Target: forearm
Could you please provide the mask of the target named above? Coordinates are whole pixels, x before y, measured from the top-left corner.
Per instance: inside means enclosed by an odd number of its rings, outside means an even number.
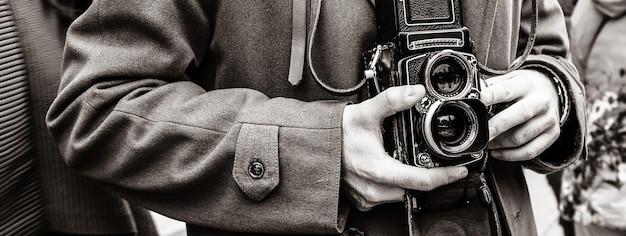
[[[55,103],[51,114],[63,109],[59,116],[49,120],[52,132],[56,138],[69,165],[82,174],[105,183],[110,189],[128,199],[172,217],[194,224],[236,231],[251,231],[266,232],[285,230],[300,233],[310,230],[332,229],[337,222],[322,222],[329,219],[337,220],[341,152],[340,148],[340,127],[334,126],[331,114],[341,106],[337,104],[308,104],[319,107],[317,119],[318,124],[307,123],[312,127],[280,125],[283,121],[264,123],[259,118],[249,119],[251,115],[240,115],[241,119],[228,120],[239,114],[229,109],[204,109],[193,103],[187,104],[181,103],[171,107],[158,100],[141,105],[160,104],[158,108],[143,111],[149,115],[134,114],[124,108],[142,106],[121,100],[111,112],[98,110],[83,101],[64,107]],[[256,157],[265,165],[265,177],[257,180],[247,177],[249,160]],[[294,118],[314,109],[298,103],[302,109],[290,109]],[[246,192],[258,188],[267,188],[260,199],[255,199]],[[235,91],[224,91],[216,94],[213,100],[235,97],[224,95]],[[294,108],[278,100],[276,106]],[[226,107],[235,107],[240,104],[222,103]],[[162,95],[162,101],[171,100],[171,96]],[[277,133],[258,132],[270,128]],[[238,214],[237,220],[223,218]],[[277,181],[276,185],[266,184],[271,180]],[[266,222],[283,222],[271,226]],[[214,125],[205,126],[209,124],[222,124],[220,129]],[[236,183],[237,178],[249,179]],[[245,144],[242,138],[253,141]],[[78,119],[70,114],[81,114]],[[214,117],[205,114],[223,114]],[[272,109],[269,104],[262,109]]]
[[[195,70],[202,60],[208,60],[206,53],[210,39],[209,7],[197,2],[183,1],[174,3],[149,2],[144,5],[134,3],[95,1],[91,8],[73,24],[68,35],[63,79],[60,91],[47,116],[48,125],[67,163],[81,174],[100,181],[110,190],[129,200],[174,218],[198,225],[230,231],[310,233],[316,232],[337,233],[340,227],[339,188],[341,161],[341,118],[345,102],[303,102],[293,99],[271,98],[251,89],[230,89],[208,90],[188,72]],[[249,169],[252,160],[265,164],[264,175],[258,179],[250,178]],[[169,24],[162,24],[162,19],[170,19]]]

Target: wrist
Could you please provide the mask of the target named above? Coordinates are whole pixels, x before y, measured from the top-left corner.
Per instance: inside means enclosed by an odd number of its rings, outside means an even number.
[[[565,122],[566,122],[569,116],[571,104],[570,103],[570,99],[567,88],[564,82],[550,69],[546,67],[541,65],[534,64],[532,65],[527,65],[522,68],[525,69],[531,69],[543,74],[552,84],[556,92],[558,100],[559,116],[559,122],[561,128]]]

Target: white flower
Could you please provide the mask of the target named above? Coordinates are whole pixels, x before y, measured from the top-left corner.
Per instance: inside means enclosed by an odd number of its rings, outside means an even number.
[[[618,95],[615,93],[610,91],[606,91],[604,94],[603,101],[604,101],[608,104],[611,109],[610,110],[617,108],[618,104]]]
[[[594,123],[599,119],[604,116],[604,114],[612,109],[611,104],[610,105],[607,101],[601,100],[595,100],[593,103],[589,112],[588,119],[588,125],[590,125]]]

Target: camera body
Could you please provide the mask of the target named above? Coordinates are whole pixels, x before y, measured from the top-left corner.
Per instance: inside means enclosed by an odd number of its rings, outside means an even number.
[[[467,165],[482,160],[486,155],[485,148],[488,141],[488,109],[480,100],[481,81],[478,76],[477,61],[472,52],[472,42],[469,36],[469,30],[461,25],[459,0],[376,0],[379,46],[365,54],[366,70],[364,75],[374,81],[375,94],[391,86],[422,84],[427,89],[423,99],[413,108],[394,115],[391,125],[394,131],[392,148],[395,156],[406,164],[429,168],[456,165]]]

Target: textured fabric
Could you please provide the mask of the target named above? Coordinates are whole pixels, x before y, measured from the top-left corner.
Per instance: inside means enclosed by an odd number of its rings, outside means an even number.
[[[29,112],[32,116],[31,123],[32,131],[29,137],[33,142],[33,149],[31,158],[36,164],[41,183],[40,190],[43,195],[46,230],[59,233],[88,234],[134,234],[139,231],[146,230],[144,235],[156,235],[156,230],[144,208],[135,212],[135,207],[130,206],[123,200],[105,191],[92,182],[71,171],[65,164],[44,123],[44,116],[57,91],[61,73],[61,62],[65,31],[67,24],[60,20],[65,18],[60,17],[59,12],[45,1],[37,0],[10,0],[10,4],[14,14],[22,48],[28,80],[30,101]],[[1,220],[5,215],[0,215]]]
[[[346,214],[350,204],[342,199],[339,186],[341,174],[342,136],[341,123],[345,104],[362,100],[364,96],[338,97],[329,95],[317,85],[308,69],[299,85],[293,86],[288,80],[291,44],[292,1],[244,0],[212,1],[97,1],[70,27],[64,61],[65,66],[59,94],[48,113],[47,122],[68,164],[82,174],[106,184],[109,188],[130,201],[138,202],[160,213],[189,223],[193,233],[209,235],[310,234],[337,234],[357,223],[352,220],[365,220],[360,224],[379,228],[382,235],[402,234],[406,227],[403,210],[384,204],[376,217],[354,210]],[[376,32],[374,12],[370,2],[359,0],[329,0],[313,7],[309,12],[321,12],[311,59],[321,80],[338,88],[351,87],[360,81],[363,71],[362,52],[373,48]],[[530,24],[530,1],[502,1],[476,0],[463,2],[463,18],[475,42],[477,59],[493,68],[504,69],[523,51]],[[278,126],[279,184],[260,201],[248,197],[233,178],[234,164],[240,145],[237,141],[243,126],[248,124]],[[569,120],[574,133],[584,133],[581,82],[566,69],[567,60],[553,59],[566,57],[569,48],[563,17],[556,0],[539,1],[540,17],[536,44],[532,51],[538,62],[553,65],[568,87],[575,110]],[[523,198],[518,201],[505,201],[507,228],[520,235],[534,231],[532,216],[519,163],[508,163],[507,170],[494,173],[502,198]],[[563,135],[560,142],[575,143],[574,148],[543,154],[537,163],[550,163],[536,167],[544,172],[555,171],[582,154],[582,136]],[[253,133],[249,140],[263,139],[264,133]],[[261,146],[252,146],[243,150],[266,150]],[[367,236],[376,234],[362,230]],[[494,162],[492,168],[502,167]],[[386,234],[385,229],[396,230]]]
[[[6,0],[0,0],[0,217],[0,235],[33,235],[42,231],[44,227],[43,208],[43,202],[36,162],[33,156],[32,132],[28,83],[26,76],[25,63],[11,7]]]

